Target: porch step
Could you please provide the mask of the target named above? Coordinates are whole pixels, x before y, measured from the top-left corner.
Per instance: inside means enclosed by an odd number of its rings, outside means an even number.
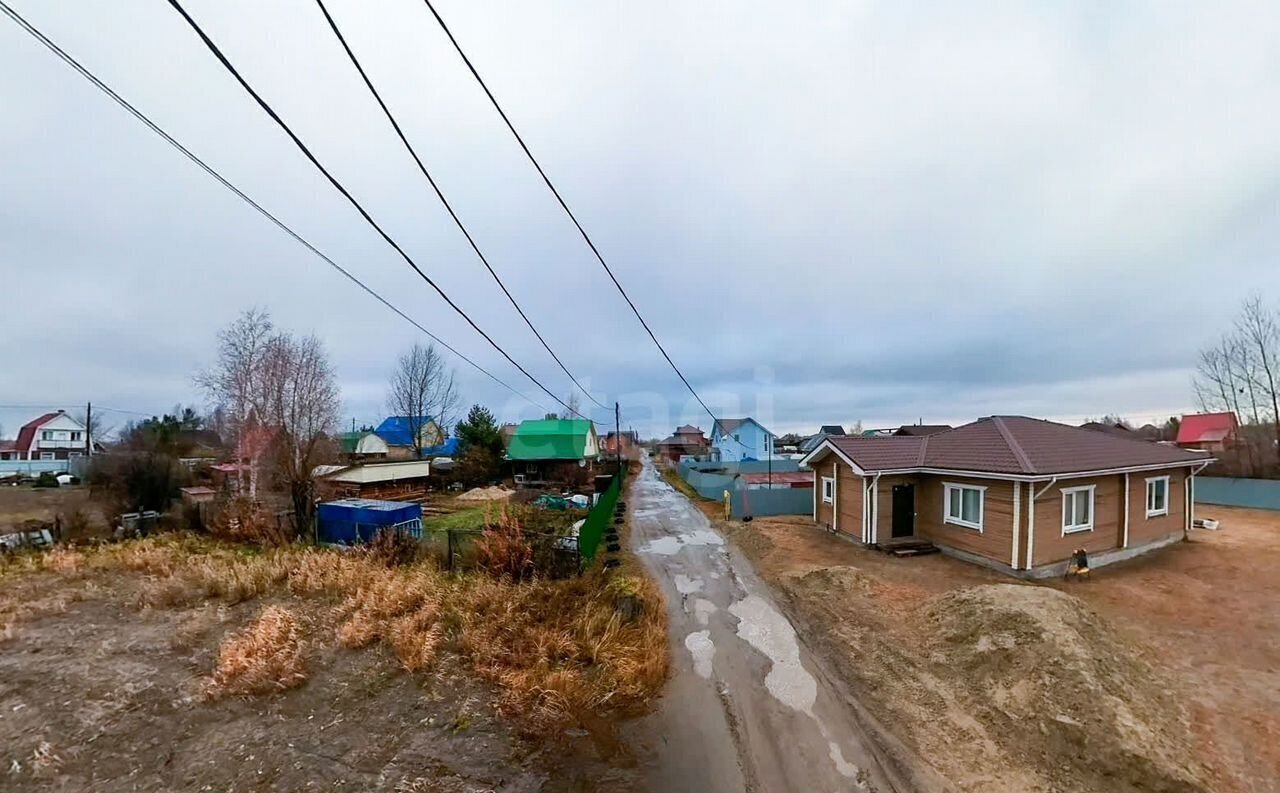
[[[894,540],[888,543],[880,545],[880,549],[896,557],[907,557],[937,553],[939,549],[932,543],[926,540],[915,539]]]

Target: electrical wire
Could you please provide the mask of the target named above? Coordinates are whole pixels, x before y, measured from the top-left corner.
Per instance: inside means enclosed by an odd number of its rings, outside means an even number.
[[[670,356],[619,281],[601,253],[519,133],[431,1],[423,0],[461,58],[517,141],[522,149],[575,227],[664,358],[689,391],[715,423],[719,421]]]
[[[380,107],[404,146],[446,210],[473,250],[527,326],[565,374],[584,395],[602,409],[608,409],[607,405],[603,404],[584,387],[567,367],[534,325],[483,253],[410,142],[379,92],[376,88],[322,0],[316,0],[319,9],[369,91]]]
[[[487,370],[428,330],[309,242],[269,211],[260,205],[117,93],[104,82],[10,7],[4,0],[0,0],[0,9],[24,30],[147,127],[243,201],[256,210],[273,224],[367,293],[434,341],[507,390],[545,411],[545,406],[533,400]]]
[[[179,13],[213,55],[270,118],[285,132],[295,145],[343,197],[353,206],[362,217],[446,303],[496,350],[541,390],[571,413],[583,418],[587,418],[557,396],[530,373],[490,336],[462,309],[453,301],[441,287],[422,270],[414,260],[373,218],[363,206],[317,158],[292,129],[247,81],[206,33],[177,0],[168,0],[170,6]]]

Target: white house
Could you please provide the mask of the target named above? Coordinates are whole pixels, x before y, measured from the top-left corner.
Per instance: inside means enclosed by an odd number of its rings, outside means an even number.
[[[89,436],[85,426],[61,409],[41,416],[22,426],[14,443],[0,446],[0,459],[19,460],[64,460],[85,456],[88,452]]]
[[[730,462],[768,459],[774,455],[774,435],[751,417],[739,419],[719,419],[715,421],[711,433],[711,445],[718,453],[720,460]]]

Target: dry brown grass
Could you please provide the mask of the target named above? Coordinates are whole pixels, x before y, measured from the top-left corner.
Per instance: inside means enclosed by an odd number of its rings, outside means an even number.
[[[299,622],[292,612],[280,606],[268,606],[246,629],[221,642],[213,674],[206,681],[204,691],[206,698],[215,699],[225,696],[260,694],[283,690],[299,685],[306,680],[304,664],[304,644]]]
[[[448,652],[499,689],[499,707],[537,729],[564,724],[585,713],[638,713],[661,688],[668,670],[665,612],[661,594],[648,578],[596,570],[576,579],[515,581],[480,573],[448,573],[428,561],[389,568],[381,558],[368,554],[292,546],[260,552],[188,535],[170,535],[89,549],[35,554],[0,569],[0,577],[17,572],[39,572],[86,577],[125,572],[141,576],[133,598],[143,608],[187,607],[211,600],[230,605],[266,596],[285,601],[319,600],[322,604],[299,606],[310,614],[320,605],[334,629],[310,640],[329,640],[351,649],[383,644],[409,672],[424,672]],[[300,683],[305,650],[297,620],[285,607],[271,606],[250,627],[222,644],[209,691],[217,695],[269,692]],[[636,614],[627,620],[619,607],[624,599]]]

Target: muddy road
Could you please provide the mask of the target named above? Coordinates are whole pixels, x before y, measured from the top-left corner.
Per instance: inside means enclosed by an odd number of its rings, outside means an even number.
[[[663,587],[669,603],[673,675],[655,713],[633,725],[630,743],[637,749],[643,775],[652,791],[703,791],[713,793],[804,791],[906,791],[912,788],[899,777],[857,715],[857,708],[815,661],[746,559],[732,550],[699,509],[664,481],[648,459],[628,496],[634,548]]]

